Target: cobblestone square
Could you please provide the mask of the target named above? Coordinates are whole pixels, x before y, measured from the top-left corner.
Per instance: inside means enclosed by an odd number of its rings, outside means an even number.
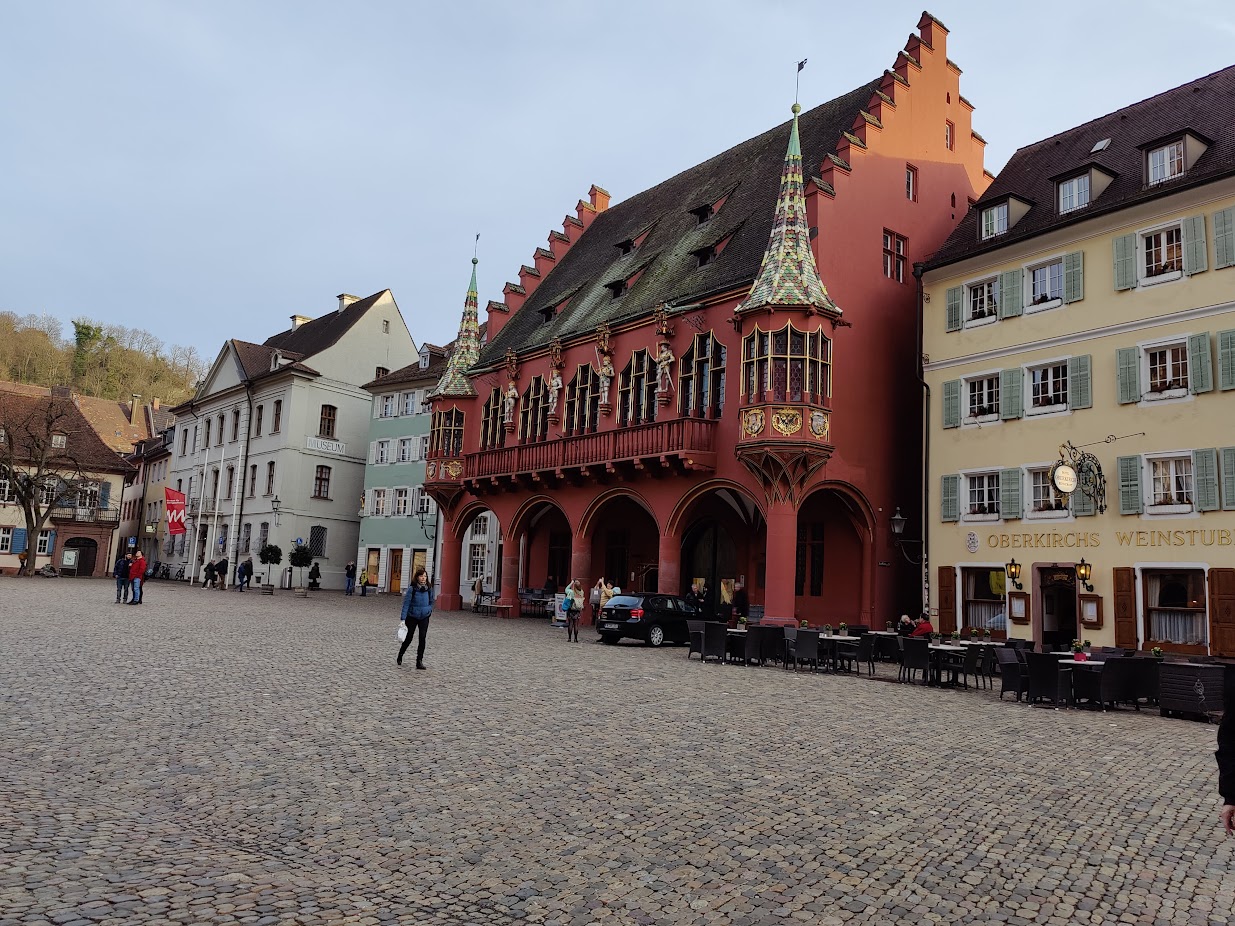
[[[1129,710],[1107,714],[1027,708],[986,693],[913,688],[884,681],[687,662],[685,648],[567,642],[543,623],[440,613],[432,618],[426,673],[395,665],[396,600],[206,591],[155,581],[142,607],[115,605],[111,582],[0,578],[0,923],[521,924],[1036,923],[1227,924],[1235,904],[1232,846],[1218,831],[1213,727]]]

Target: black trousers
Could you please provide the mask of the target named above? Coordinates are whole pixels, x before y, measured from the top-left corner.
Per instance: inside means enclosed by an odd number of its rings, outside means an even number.
[[[404,654],[411,644],[414,636],[419,632],[419,640],[417,650],[417,663],[423,662],[429,618],[419,620],[410,618],[405,622],[409,632],[400,647],[398,657],[401,661]]]

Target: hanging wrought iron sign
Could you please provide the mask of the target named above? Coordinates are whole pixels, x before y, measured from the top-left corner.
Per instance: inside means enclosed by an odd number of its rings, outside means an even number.
[[[1052,465],[1049,475],[1051,483],[1060,494],[1066,497],[1077,491],[1081,492],[1092,501],[1098,514],[1106,511],[1106,480],[1100,461],[1092,453],[1077,447],[1068,441],[1059,446],[1060,459]]]

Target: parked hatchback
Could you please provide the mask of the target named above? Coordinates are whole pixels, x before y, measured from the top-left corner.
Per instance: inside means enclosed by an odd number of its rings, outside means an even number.
[[[644,640],[649,646],[658,647],[667,641],[685,642],[689,640],[687,620],[699,619],[693,607],[677,596],[647,593],[612,597],[602,611],[598,623],[598,630],[605,644],[614,644],[624,637]]]

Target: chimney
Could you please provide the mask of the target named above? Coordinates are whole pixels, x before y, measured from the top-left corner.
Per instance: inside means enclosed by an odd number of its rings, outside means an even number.
[[[312,320],[312,318],[307,316],[296,314],[294,314],[289,317],[291,318],[292,330],[295,330],[304,324]]]
[[[337,295],[339,302],[339,312],[345,309],[353,303],[359,301],[359,297],[345,293]]]
[[[151,404],[154,411],[159,411],[161,407],[161,403],[160,398],[156,397],[152,399]]]
[[[70,398],[72,394],[70,386],[64,385],[51,386],[51,396],[54,398]]]
[[[135,425],[136,420],[141,396],[140,394],[132,394],[129,415],[129,421],[130,425]]]

